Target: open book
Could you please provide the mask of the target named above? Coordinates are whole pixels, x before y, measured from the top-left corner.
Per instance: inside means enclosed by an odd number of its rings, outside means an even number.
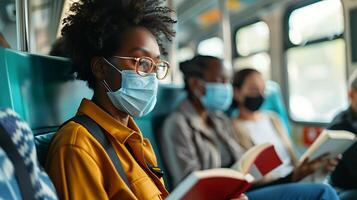
[[[257,145],[251,148],[243,155],[241,159],[232,166],[232,169],[234,169],[245,174],[250,174],[254,177],[255,181],[258,181],[271,171],[276,168],[282,164],[282,162],[280,158],[276,152],[274,147],[272,144],[268,143],[264,143],[264,144]]]
[[[313,160],[325,154],[329,154],[331,158],[333,158],[342,153],[346,151],[351,145],[355,143],[356,139],[356,135],[353,133],[348,131],[340,130],[324,130],[314,142],[301,157],[300,159],[301,163],[304,159],[309,158],[309,160]]]
[[[166,200],[188,200],[195,199],[193,200],[216,199],[228,199],[237,198],[251,186],[252,182],[260,178],[282,164],[281,160],[277,154],[272,144],[262,144],[254,147],[247,151],[237,163],[230,169],[219,168],[193,172],[185,179],[175,189]]]

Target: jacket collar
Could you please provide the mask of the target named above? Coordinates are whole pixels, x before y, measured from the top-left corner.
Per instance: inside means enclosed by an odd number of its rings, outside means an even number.
[[[125,143],[128,138],[139,140],[142,142],[143,138],[141,133],[138,127],[132,117],[129,117],[129,121],[127,126],[124,125],[115,119],[109,114],[93,102],[87,99],[83,99],[78,110],[78,114],[84,114],[91,118],[92,119],[101,127],[106,130],[106,131],[120,142]]]

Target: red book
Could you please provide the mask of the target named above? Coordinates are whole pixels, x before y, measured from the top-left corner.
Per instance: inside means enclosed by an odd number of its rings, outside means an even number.
[[[283,163],[275,150],[274,145],[273,145],[269,143],[266,143],[264,144],[257,145],[248,150],[242,157],[232,168],[245,174],[249,173],[250,174],[255,178],[255,182],[259,180],[274,169],[278,167]]]
[[[166,200],[208,200],[206,199],[215,200],[222,200],[236,198],[238,197],[250,187],[252,182],[254,179],[250,174],[244,175],[241,173],[231,169],[226,169],[220,168],[218,169],[213,169],[201,171],[197,171],[190,174],[169,196]]]
[[[166,200],[204,200],[208,199],[213,200],[222,200],[236,198],[246,191],[252,184],[252,182],[258,180],[271,171],[283,163],[277,154],[273,145],[271,144],[262,144],[254,147],[247,151],[237,163],[230,169],[223,169],[223,168],[198,171],[192,173],[182,182],[179,185],[169,196]]]

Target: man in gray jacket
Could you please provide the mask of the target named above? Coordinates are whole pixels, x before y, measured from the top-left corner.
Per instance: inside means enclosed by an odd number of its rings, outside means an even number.
[[[214,106],[227,108],[231,105],[232,93],[232,86],[220,77],[216,81],[214,76],[208,76],[207,82],[211,83],[204,92],[209,99],[199,99],[203,94],[203,89],[196,89],[192,92],[191,88],[205,88],[205,81],[199,79],[201,72],[200,65],[191,68],[193,62],[181,64],[181,70],[185,73],[199,78],[186,80],[186,90],[189,96],[181,103],[177,109],[165,122],[163,129],[162,141],[163,153],[167,155],[165,160],[170,169],[172,181],[175,185],[191,172],[197,170],[225,167],[229,167],[243,155],[243,150],[234,140],[234,132],[230,120],[222,113],[210,112],[204,107],[208,107],[215,110]],[[200,59],[196,58],[195,62],[203,62],[204,58],[209,59],[212,63],[213,75],[218,74],[222,74],[220,67],[220,60],[208,57],[199,57]],[[213,86],[214,82],[219,82]],[[216,102],[220,100],[224,100],[221,102]],[[222,97],[218,96],[223,93]]]

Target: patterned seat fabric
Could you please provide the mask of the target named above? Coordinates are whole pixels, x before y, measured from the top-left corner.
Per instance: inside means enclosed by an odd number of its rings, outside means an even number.
[[[14,167],[10,160],[8,158],[6,154],[0,146],[0,199],[22,199],[19,188],[14,173]]]
[[[38,163],[33,133],[26,122],[22,121],[16,113],[10,109],[0,109],[0,125],[4,128],[6,133],[10,136],[13,142],[16,146],[21,156],[24,160],[26,167],[30,174],[32,186],[35,190],[35,198],[41,200],[53,200],[57,199],[55,189],[48,176],[40,167],[39,163]],[[14,164],[7,157],[5,152],[0,148],[0,199],[22,199],[20,191],[15,177]]]

